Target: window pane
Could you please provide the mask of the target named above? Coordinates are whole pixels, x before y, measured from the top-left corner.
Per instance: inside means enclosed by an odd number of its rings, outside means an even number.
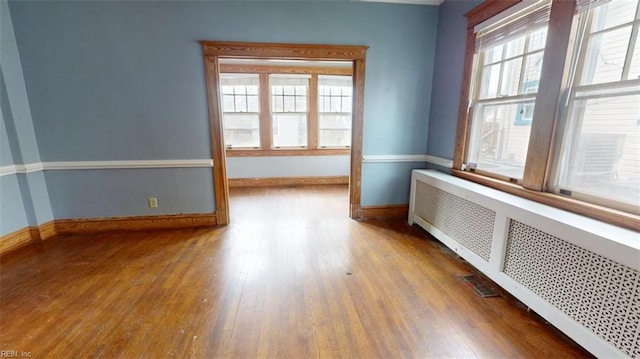
[[[473,133],[470,140],[469,162],[476,164],[479,169],[513,178],[522,178],[527,151],[531,126],[526,116],[531,116],[533,112],[534,101],[517,104],[485,105],[478,106],[473,125]]]
[[[570,119],[573,126],[569,132],[572,136],[568,138],[563,149],[563,160],[558,186],[577,192],[636,205],[640,202],[640,95],[623,96],[575,101]]]
[[[295,100],[294,96],[286,96],[285,94],[284,99],[284,107],[283,112],[295,112]]]
[[[295,104],[296,112],[306,112],[307,110],[307,97],[305,96],[296,96],[295,99]]]
[[[334,129],[351,129],[351,116],[340,115],[326,114],[321,114],[319,118],[319,129],[325,129],[329,130]]]
[[[235,98],[235,111],[238,112],[247,112],[247,104],[246,97],[243,95],[236,95]]]
[[[636,41],[632,57],[629,74],[628,78],[629,80],[636,79],[640,79],[640,36],[636,37]]]
[[[246,93],[252,95],[257,95],[258,93],[258,86],[257,86],[249,85],[251,86],[246,86]]]
[[[274,96],[272,97],[273,101],[272,108],[274,112],[283,112],[284,110],[283,96]]]
[[[331,105],[330,112],[340,112],[341,110],[341,98],[339,97],[331,97]]]
[[[534,51],[543,49],[545,47],[547,34],[547,29],[546,27],[544,28],[539,30],[531,34],[529,38],[528,52],[532,52]]]
[[[480,98],[493,98],[497,97],[498,86],[500,73],[501,64],[496,64],[484,68],[482,78]]]
[[[525,37],[522,37],[511,41],[507,43],[506,52],[506,58],[509,58],[523,54],[525,45]]]
[[[234,148],[251,147],[260,147],[259,124],[259,115],[243,114],[230,114],[226,113],[223,115],[224,135],[225,144],[228,148],[230,146]]]
[[[350,146],[351,136],[351,130],[319,130],[319,145],[322,147],[346,147]]]
[[[222,93],[225,94],[233,94],[234,92],[233,86],[222,86]]]
[[[302,147],[307,145],[307,116],[298,114],[274,114],[272,118],[273,126],[273,137],[272,142],[274,147]]]
[[[597,7],[594,10],[594,14],[591,32],[596,32],[601,30],[610,28],[633,21],[634,16],[636,11],[636,7],[638,3],[636,0],[615,0]]]
[[[522,58],[515,58],[517,59],[510,60],[504,63],[501,87],[501,96],[510,96],[518,94],[518,90],[520,78],[522,62]]]
[[[484,63],[485,65],[489,64],[494,63],[501,60],[502,59],[503,49],[503,45],[499,45],[487,50],[485,53],[484,59]]]
[[[342,107],[341,111],[345,113],[351,113],[352,109],[352,97],[350,96],[348,97],[344,97],[342,101]]]
[[[532,55],[527,56],[526,63],[524,71],[523,86],[521,90],[523,94],[532,93],[537,92],[537,87],[541,74],[542,69],[543,53],[537,53]],[[535,90],[530,90],[535,86]]]
[[[609,82],[620,81],[623,69],[632,27],[628,26],[619,29],[593,35],[589,41],[582,81],[583,85]]]
[[[283,87],[284,93],[284,95],[295,95],[295,87],[293,86],[285,86]]]
[[[319,145],[326,147],[344,147],[350,145],[351,135],[351,116],[346,116],[326,114],[321,114],[319,117]]]
[[[234,92],[236,95],[239,94],[246,94],[246,86],[242,85],[238,85],[234,86]]]
[[[223,112],[235,112],[234,97],[233,95],[223,95]]]
[[[247,108],[248,112],[259,112],[259,103],[258,96],[256,95],[248,95],[247,98]]]

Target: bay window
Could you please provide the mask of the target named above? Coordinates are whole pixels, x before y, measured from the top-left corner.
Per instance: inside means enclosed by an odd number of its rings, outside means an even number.
[[[246,60],[242,61],[231,60],[220,65],[220,91],[225,144],[227,156],[345,155],[350,153],[353,96],[352,71],[351,64],[330,63],[324,66],[311,66],[307,63],[295,65],[283,65],[275,62],[266,64],[253,64]]]

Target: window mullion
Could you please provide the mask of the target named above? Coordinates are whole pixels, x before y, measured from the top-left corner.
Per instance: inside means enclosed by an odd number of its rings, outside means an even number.
[[[560,111],[560,123],[557,123],[554,144],[555,148],[559,150],[554,152],[553,160],[556,165],[548,171],[549,175],[547,182],[552,181],[554,182],[544,184],[550,189],[554,189],[559,180],[560,172],[560,166],[568,160],[562,152],[561,146],[572,146],[571,151],[565,153],[574,153],[577,142],[576,140],[580,135],[579,131],[573,130],[582,126],[583,117],[585,109],[583,108],[576,109],[582,113],[577,116],[570,116],[574,112],[576,88],[579,88],[587,65],[586,57],[591,39],[591,34],[588,30],[592,28],[593,18],[593,11],[589,11],[582,21],[578,23],[577,30],[582,33],[576,35],[581,37],[576,40],[582,42],[577,44],[577,54],[574,54],[575,67],[570,75],[571,80],[567,88],[564,92],[566,97],[566,102],[562,100]]]
[[[626,55],[621,80],[623,81],[628,79],[630,69],[636,41],[638,36],[639,26],[637,21],[633,23],[632,30]],[[640,4],[637,10],[636,18],[638,16],[638,12],[640,12]]]
[[[529,44],[530,39],[530,35],[525,38],[525,40],[524,47],[522,56],[522,60],[519,79],[518,81],[517,94],[520,94],[520,91],[524,91],[524,87],[523,85],[527,62],[528,58],[531,54],[527,51]]]
[[[468,148],[470,145],[469,140],[477,129],[473,124],[473,118],[478,106],[478,101],[480,97],[482,78],[486,67],[483,66],[484,60],[484,53],[482,51],[472,56],[472,63],[470,73],[471,74],[477,71],[480,73],[479,80],[470,75],[470,82],[468,98],[466,106],[466,113],[465,120],[467,124],[465,130],[465,135],[462,141],[459,137],[457,132],[456,142],[459,146],[463,140],[464,146],[454,154],[454,159],[453,168],[457,169],[461,169],[463,165],[467,165],[470,161]],[[475,49],[475,45],[471,44],[471,48]],[[475,36],[472,31],[470,36],[476,37]]]
[[[260,114],[259,118],[260,128],[260,148],[266,150],[272,148],[271,139],[271,131],[272,133],[270,103],[271,99],[270,92],[269,73],[259,73],[259,106]]]
[[[308,136],[308,148],[314,149],[318,148],[318,74],[312,74],[309,80],[308,98],[308,124],[307,128]]]
[[[568,94],[569,98],[573,96],[574,88],[581,85],[583,76],[585,71],[586,57],[591,39],[591,35],[588,30],[591,28],[593,20],[593,14],[591,11],[586,18],[584,23],[579,24],[579,27],[580,31],[584,31],[584,35],[582,39],[577,41],[581,41],[579,52],[576,56],[577,56],[577,60],[575,71],[572,75],[572,83],[570,87],[573,87],[572,92]],[[580,27],[581,26],[585,28]]]
[[[575,9],[575,2],[554,0],[552,4],[543,59],[543,68],[538,88],[545,89],[537,93],[528,149],[526,158],[522,186],[528,189],[538,191],[543,191],[550,171],[550,160],[553,148],[553,137],[556,121],[556,111],[559,105],[558,100],[566,87],[569,66],[566,60],[568,58],[572,28],[572,21]]]
[[[498,86],[496,94],[498,97],[502,95],[502,82],[504,75],[503,71],[505,70],[505,65],[506,61],[505,60],[507,48],[507,44],[504,44],[502,50],[501,61],[499,62],[500,66],[498,82]]]

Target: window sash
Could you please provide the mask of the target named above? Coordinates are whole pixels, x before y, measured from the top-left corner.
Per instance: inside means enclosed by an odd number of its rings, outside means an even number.
[[[549,20],[551,5],[551,1],[539,1],[515,13],[484,29],[477,31],[475,45],[476,52],[480,53],[486,49],[504,44],[512,40],[526,35],[546,26]]]
[[[502,14],[528,1],[509,0],[509,1],[488,1],[464,15],[468,18],[464,82],[461,94],[452,174],[476,182],[513,194],[620,226],[640,231],[640,213],[590,198],[577,193],[573,200],[553,192],[551,186],[556,175],[555,171],[563,136],[569,131],[565,126],[567,115],[571,109],[565,106],[574,98],[567,95],[570,94],[580,100],[585,100],[589,97],[598,98],[595,89],[598,87],[607,94],[616,94],[616,88],[606,88],[599,84],[583,88],[570,86],[570,79],[579,77],[580,68],[570,68],[569,57],[577,57],[576,52],[570,49],[570,44],[579,42],[579,32],[574,18],[576,7],[574,1],[553,0],[549,23],[549,34],[544,57],[545,63],[540,82],[546,91],[536,96],[538,103],[531,135],[537,140],[530,143],[523,179],[514,185],[510,179],[481,171],[469,171],[465,163],[469,149],[474,114],[479,110],[477,106],[491,103],[492,101],[474,102],[475,89],[479,86],[472,73],[478,68],[479,58],[476,51],[477,29],[497,17],[505,18]],[[634,61],[634,66],[625,79],[637,76],[633,70],[636,66]],[[621,20],[607,20],[607,24],[618,24]],[[640,15],[636,12],[636,20],[640,19]]]
[[[579,9],[573,20],[579,23],[584,34],[575,45],[572,68],[575,68],[567,90],[566,110],[562,115],[565,126],[552,167],[549,188],[550,192],[632,213],[640,214],[637,203],[628,203],[632,195],[620,195],[629,181],[616,179],[623,156],[630,157],[628,144],[624,141],[633,140],[633,128],[640,125],[640,117],[636,126],[628,120],[630,128],[624,126],[615,113],[616,105],[607,110],[607,116],[613,115],[611,124],[602,124],[600,119],[586,116],[601,116],[605,115],[594,101],[620,101],[627,97],[640,95],[640,79],[627,79],[639,25],[640,5],[636,2],[635,15],[633,20],[592,31],[592,22],[595,16],[594,8],[611,2],[611,0],[601,1],[596,0],[586,9]],[[625,28],[630,28],[629,40],[622,54],[624,64],[616,81],[599,82],[591,80],[586,84],[582,85],[586,75],[595,76],[597,69],[591,56],[599,56],[600,47],[593,50],[591,46],[594,36],[610,33]],[[639,195],[640,178],[637,178],[635,197]],[[594,126],[605,126],[606,131],[601,130],[594,132]],[[634,116],[626,112],[620,114],[624,119],[624,115]],[[585,121],[588,127],[583,129]],[[602,184],[593,185],[597,182]]]
[[[273,148],[307,148],[309,143],[308,137],[309,131],[309,121],[307,113],[286,112],[284,113],[272,113],[272,144]],[[298,141],[289,141],[297,135],[293,132],[294,125],[285,126],[281,125],[281,122],[293,122],[297,131]],[[289,133],[289,138],[279,138],[286,133]]]
[[[535,33],[540,31],[548,23],[548,19],[539,27],[531,27],[526,31],[519,32],[519,37],[509,38],[507,43],[501,43],[491,48],[480,48],[481,52],[476,57],[479,64],[472,73],[472,81],[477,84],[471,89],[473,114],[470,120],[470,129],[464,161],[466,169],[489,176],[513,182],[520,182],[523,176],[532,121],[545,48],[539,48],[533,37]],[[536,14],[548,16],[549,4],[545,4],[542,12],[539,7]],[[486,81],[492,77],[493,85]],[[492,113],[494,118],[484,118]],[[498,71],[492,74],[492,68]]]
[[[575,12],[578,14],[583,13],[592,9],[598,6],[600,6],[610,2],[612,0],[576,0],[576,8]]]

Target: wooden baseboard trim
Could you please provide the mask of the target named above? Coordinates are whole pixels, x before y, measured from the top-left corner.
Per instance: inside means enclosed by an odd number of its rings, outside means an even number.
[[[402,204],[398,205],[391,205],[369,206],[362,206],[360,209],[360,215],[359,219],[406,219],[408,216],[408,204]]]
[[[59,234],[87,233],[114,230],[141,230],[207,227],[217,225],[217,215],[213,214],[189,214],[148,216],[114,217],[79,219],[67,219],[53,220],[36,227],[34,226],[26,227],[0,237],[0,256],[31,243],[49,239]]]
[[[54,220],[47,222],[39,226],[38,225],[38,230],[39,240],[45,240],[49,239],[53,237],[57,234],[56,228],[56,224]]]
[[[86,219],[69,219],[55,220],[55,230],[56,234],[65,234],[86,233],[116,230],[137,230],[168,229],[202,227],[215,226],[217,222],[216,214],[183,214],[179,215],[165,215],[118,217],[88,218]]]
[[[228,179],[229,188],[252,187],[290,186],[319,185],[349,184],[349,176],[315,176],[313,177],[275,177],[253,178],[240,178]]]
[[[33,241],[33,231],[38,232],[38,227],[25,227],[0,237],[0,255],[4,254],[22,247],[27,245]]]

